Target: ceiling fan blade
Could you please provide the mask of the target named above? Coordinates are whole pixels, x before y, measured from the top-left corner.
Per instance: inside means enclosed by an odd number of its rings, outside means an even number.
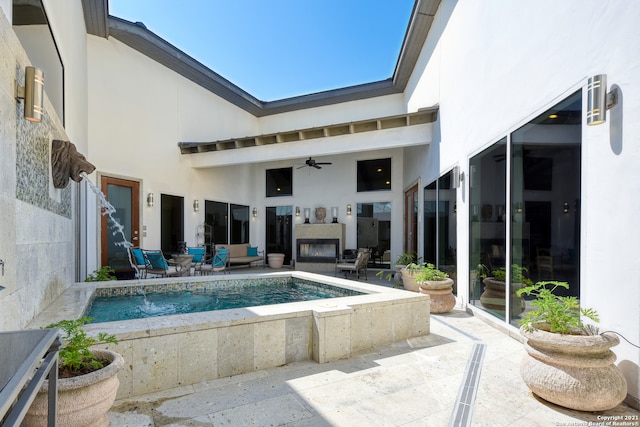
[[[295,169],[299,169],[307,167],[309,165],[301,165],[303,166],[299,166]]]
[[[315,167],[317,169],[321,169],[321,165],[320,167],[318,163],[314,164],[313,167]]]
[[[329,162],[317,162],[314,164],[319,165],[330,165],[333,163]]]

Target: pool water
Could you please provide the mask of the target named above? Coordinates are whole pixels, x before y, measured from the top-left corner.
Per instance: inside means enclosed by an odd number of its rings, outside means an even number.
[[[322,287],[292,281],[284,283],[266,283],[259,286],[247,286],[225,287],[216,289],[180,290],[165,292],[144,292],[140,289],[139,294],[133,295],[98,296],[93,299],[87,316],[93,318],[92,323],[104,322],[208,311],[312,300],[354,295],[353,291],[349,292],[336,287]]]

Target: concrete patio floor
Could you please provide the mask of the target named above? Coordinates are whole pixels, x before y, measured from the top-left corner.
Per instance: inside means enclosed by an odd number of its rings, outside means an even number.
[[[431,334],[382,347],[346,360],[324,364],[308,361],[207,382],[129,399],[116,401],[109,415],[112,427],[137,426],[447,426],[540,426],[639,425],[640,412],[622,404],[612,410],[596,413],[571,411],[540,400],[531,394],[520,378],[519,365],[525,350],[520,342],[466,311],[456,309],[450,313],[431,316]],[[624,421],[624,416],[637,418],[630,424],[614,424],[611,420]],[[370,273],[369,281],[391,286]]]

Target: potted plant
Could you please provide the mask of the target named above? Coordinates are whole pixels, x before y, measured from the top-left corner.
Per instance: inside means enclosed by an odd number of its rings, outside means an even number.
[[[119,382],[117,373],[125,365],[121,355],[111,350],[90,349],[91,346],[100,342],[104,343],[117,344],[116,336],[103,333],[98,334],[97,338],[88,336],[82,326],[92,319],[84,317],[76,320],[64,320],[47,326],[47,328],[60,328],[63,345],[59,352],[59,368],[57,418],[57,425],[68,427],[79,426],[109,426],[107,413],[115,400]],[[25,426],[47,426],[48,383],[45,381],[25,417]]]
[[[430,309],[430,313],[443,313],[451,311],[455,305],[456,301],[453,291],[453,281],[448,274],[438,269],[432,264],[427,263],[422,266],[415,276],[416,281],[418,285],[419,292],[430,295],[431,300]]]
[[[506,276],[507,272],[505,267],[502,267],[491,272],[492,276],[483,278],[484,290],[480,297],[480,303],[486,308],[504,316],[505,312],[506,298]],[[527,268],[514,264],[511,267],[511,287],[510,298],[511,312],[513,316],[520,315],[525,309],[525,302],[523,298],[516,295],[516,291],[522,288],[526,285],[531,285],[532,283],[530,279],[526,277]]]
[[[402,277],[403,279],[402,271],[407,265],[414,264],[420,262],[420,257],[414,252],[405,252],[397,258],[393,265],[396,271],[388,272],[386,277],[389,281],[393,278],[398,286],[403,284]],[[381,270],[375,275],[381,278],[384,274],[385,270]]]
[[[402,277],[402,284],[405,289],[411,291],[415,292],[419,292],[419,288],[416,279],[416,275],[420,272],[423,267],[422,263],[411,262],[403,266],[400,270]]]
[[[569,289],[568,282],[544,281],[517,290],[518,297],[525,295],[534,297],[530,304],[534,309],[525,313],[520,322],[520,332],[526,340],[525,349],[527,353],[521,364],[521,376],[532,392],[544,399],[558,405],[581,411],[601,411],[613,408],[625,399],[627,392],[626,382],[622,374],[615,364],[616,355],[609,349],[619,343],[619,338],[613,333],[600,333],[596,326],[583,324],[581,315],[595,322],[599,321],[598,314],[592,309],[580,308],[577,298],[573,296],[558,296],[553,292],[559,287]]]

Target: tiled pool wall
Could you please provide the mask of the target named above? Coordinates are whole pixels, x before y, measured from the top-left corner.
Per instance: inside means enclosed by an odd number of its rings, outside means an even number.
[[[323,363],[343,359],[378,346],[410,338],[429,334],[429,296],[421,294],[304,272],[263,274],[258,276],[287,280],[291,277],[327,284],[363,293],[359,295],[320,300],[112,322],[91,324],[85,328],[92,335],[104,331],[116,334],[119,345],[98,345],[97,348],[110,348],[122,354],[125,360],[125,368],[119,373],[120,385],[117,398],[125,398],[307,360]],[[139,281],[102,282],[97,284],[77,283],[40,318],[38,324],[44,325],[63,318],[74,318],[82,315],[94,293],[105,288],[112,288],[161,287],[210,286],[212,282],[224,281],[230,287],[234,281],[257,278],[246,274],[225,277],[164,279],[150,279]]]

